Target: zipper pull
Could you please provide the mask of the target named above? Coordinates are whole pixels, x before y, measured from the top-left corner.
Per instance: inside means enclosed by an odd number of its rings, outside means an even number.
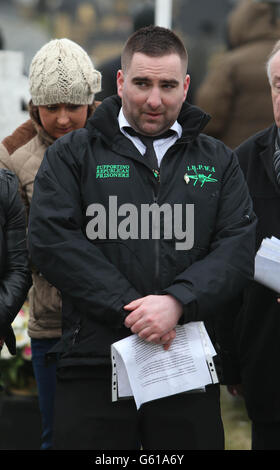
[[[76,342],[76,340],[80,330],[80,325],[78,325],[78,326],[75,330],[73,334],[72,344],[73,346]]]
[[[153,170],[153,173],[155,178],[159,183],[160,181],[160,174],[159,170]]]

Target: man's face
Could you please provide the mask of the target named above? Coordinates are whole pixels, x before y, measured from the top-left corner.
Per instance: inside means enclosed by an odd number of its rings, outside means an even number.
[[[271,85],[271,91],[273,107],[274,116],[275,122],[278,128],[280,128],[280,50],[273,58],[271,61],[270,67]]]
[[[160,134],[171,127],[176,120],[187,94],[190,80],[190,76],[185,74],[184,66],[178,54],[173,53],[159,57],[151,57],[141,53],[135,53],[129,66],[126,71],[118,71],[117,79],[118,93],[122,100],[123,111],[126,118],[130,124],[135,130],[144,135],[156,136]]]

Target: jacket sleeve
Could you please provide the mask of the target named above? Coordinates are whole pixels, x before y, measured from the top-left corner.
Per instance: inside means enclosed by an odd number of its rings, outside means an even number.
[[[29,212],[29,205],[28,198],[26,192],[22,186],[21,180],[20,178],[18,169],[16,163],[17,159],[13,159],[14,155],[13,154],[9,154],[8,150],[3,143],[0,143],[0,168],[9,170],[15,174],[18,177],[19,189],[22,201],[23,201],[27,216],[28,216]],[[14,151],[17,152],[17,150]]]
[[[109,324],[113,327],[122,327],[124,319],[128,313],[123,310],[124,305],[141,296],[124,276],[119,271],[114,265],[110,263],[100,250],[87,239],[83,231],[84,217],[80,191],[80,177],[79,164],[70,154],[64,155],[58,150],[59,143],[57,142],[46,150],[44,159],[35,179],[34,189],[29,218],[28,240],[30,253],[33,263],[46,279],[62,293],[62,297],[70,298],[72,303],[80,310],[96,317],[100,322]]]
[[[244,177],[239,165],[235,154],[231,152],[231,157],[229,163],[224,171],[216,219],[216,226],[208,252],[204,258],[194,263],[175,278],[174,282],[165,291],[179,300],[184,306],[183,322],[205,320],[209,317],[222,312],[226,313],[228,303],[240,295],[247,283],[253,278],[254,270],[255,242],[256,217],[253,211],[252,203]]]
[[[6,220],[3,229],[4,236],[5,262],[5,267],[3,275],[0,282],[0,336],[5,338],[7,345],[11,351],[13,341],[11,331],[10,325],[22,306],[26,298],[29,289],[31,285],[31,276],[28,264],[28,256],[26,242],[26,220],[24,208],[18,190],[18,183],[16,177],[10,172],[6,171],[4,178],[1,174],[0,181],[1,201],[4,211]]]
[[[238,350],[240,327],[242,327],[242,321],[240,321],[245,315],[244,309],[246,306],[246,289],[240,296],[229,304],[226,315],[221,315],[217,326],[220,349],[221,371],[222,371],[220,379],[221,383],[229,385],[242,384],[242,376],[241,374],[242,368],[240,364],[240,357]],[[251,138],[234,150],[238,158],[240,166],[245,178],[247,174],[248,161],[248,157],[252,151],[253,138]]]

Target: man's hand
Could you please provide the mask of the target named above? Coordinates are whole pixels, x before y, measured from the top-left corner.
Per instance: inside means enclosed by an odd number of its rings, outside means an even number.
[[[126,317],[125,326],[131,329],[132,332],[138,335],[141,339],[158,344],[163,344],[166,350],[169,348],[176,335],[175,328],[183,311],[182,304],[170,295],[148,295],[132,302],[124,307],[124,309],[132,312]]]

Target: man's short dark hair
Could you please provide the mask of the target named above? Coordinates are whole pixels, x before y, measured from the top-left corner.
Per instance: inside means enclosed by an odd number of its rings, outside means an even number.
[[[141,53],[151,57],[161,57],[173,53],[178,54],[181,60],[185,64],[187,72],[188,57],[186,49],[180,38],[175,33],[169,29],[157,26],[152,25],[142,28],[132,34],[128,39],[123,49],[121,60],[123,72],[129,67],[132,57],[136,53]]]

